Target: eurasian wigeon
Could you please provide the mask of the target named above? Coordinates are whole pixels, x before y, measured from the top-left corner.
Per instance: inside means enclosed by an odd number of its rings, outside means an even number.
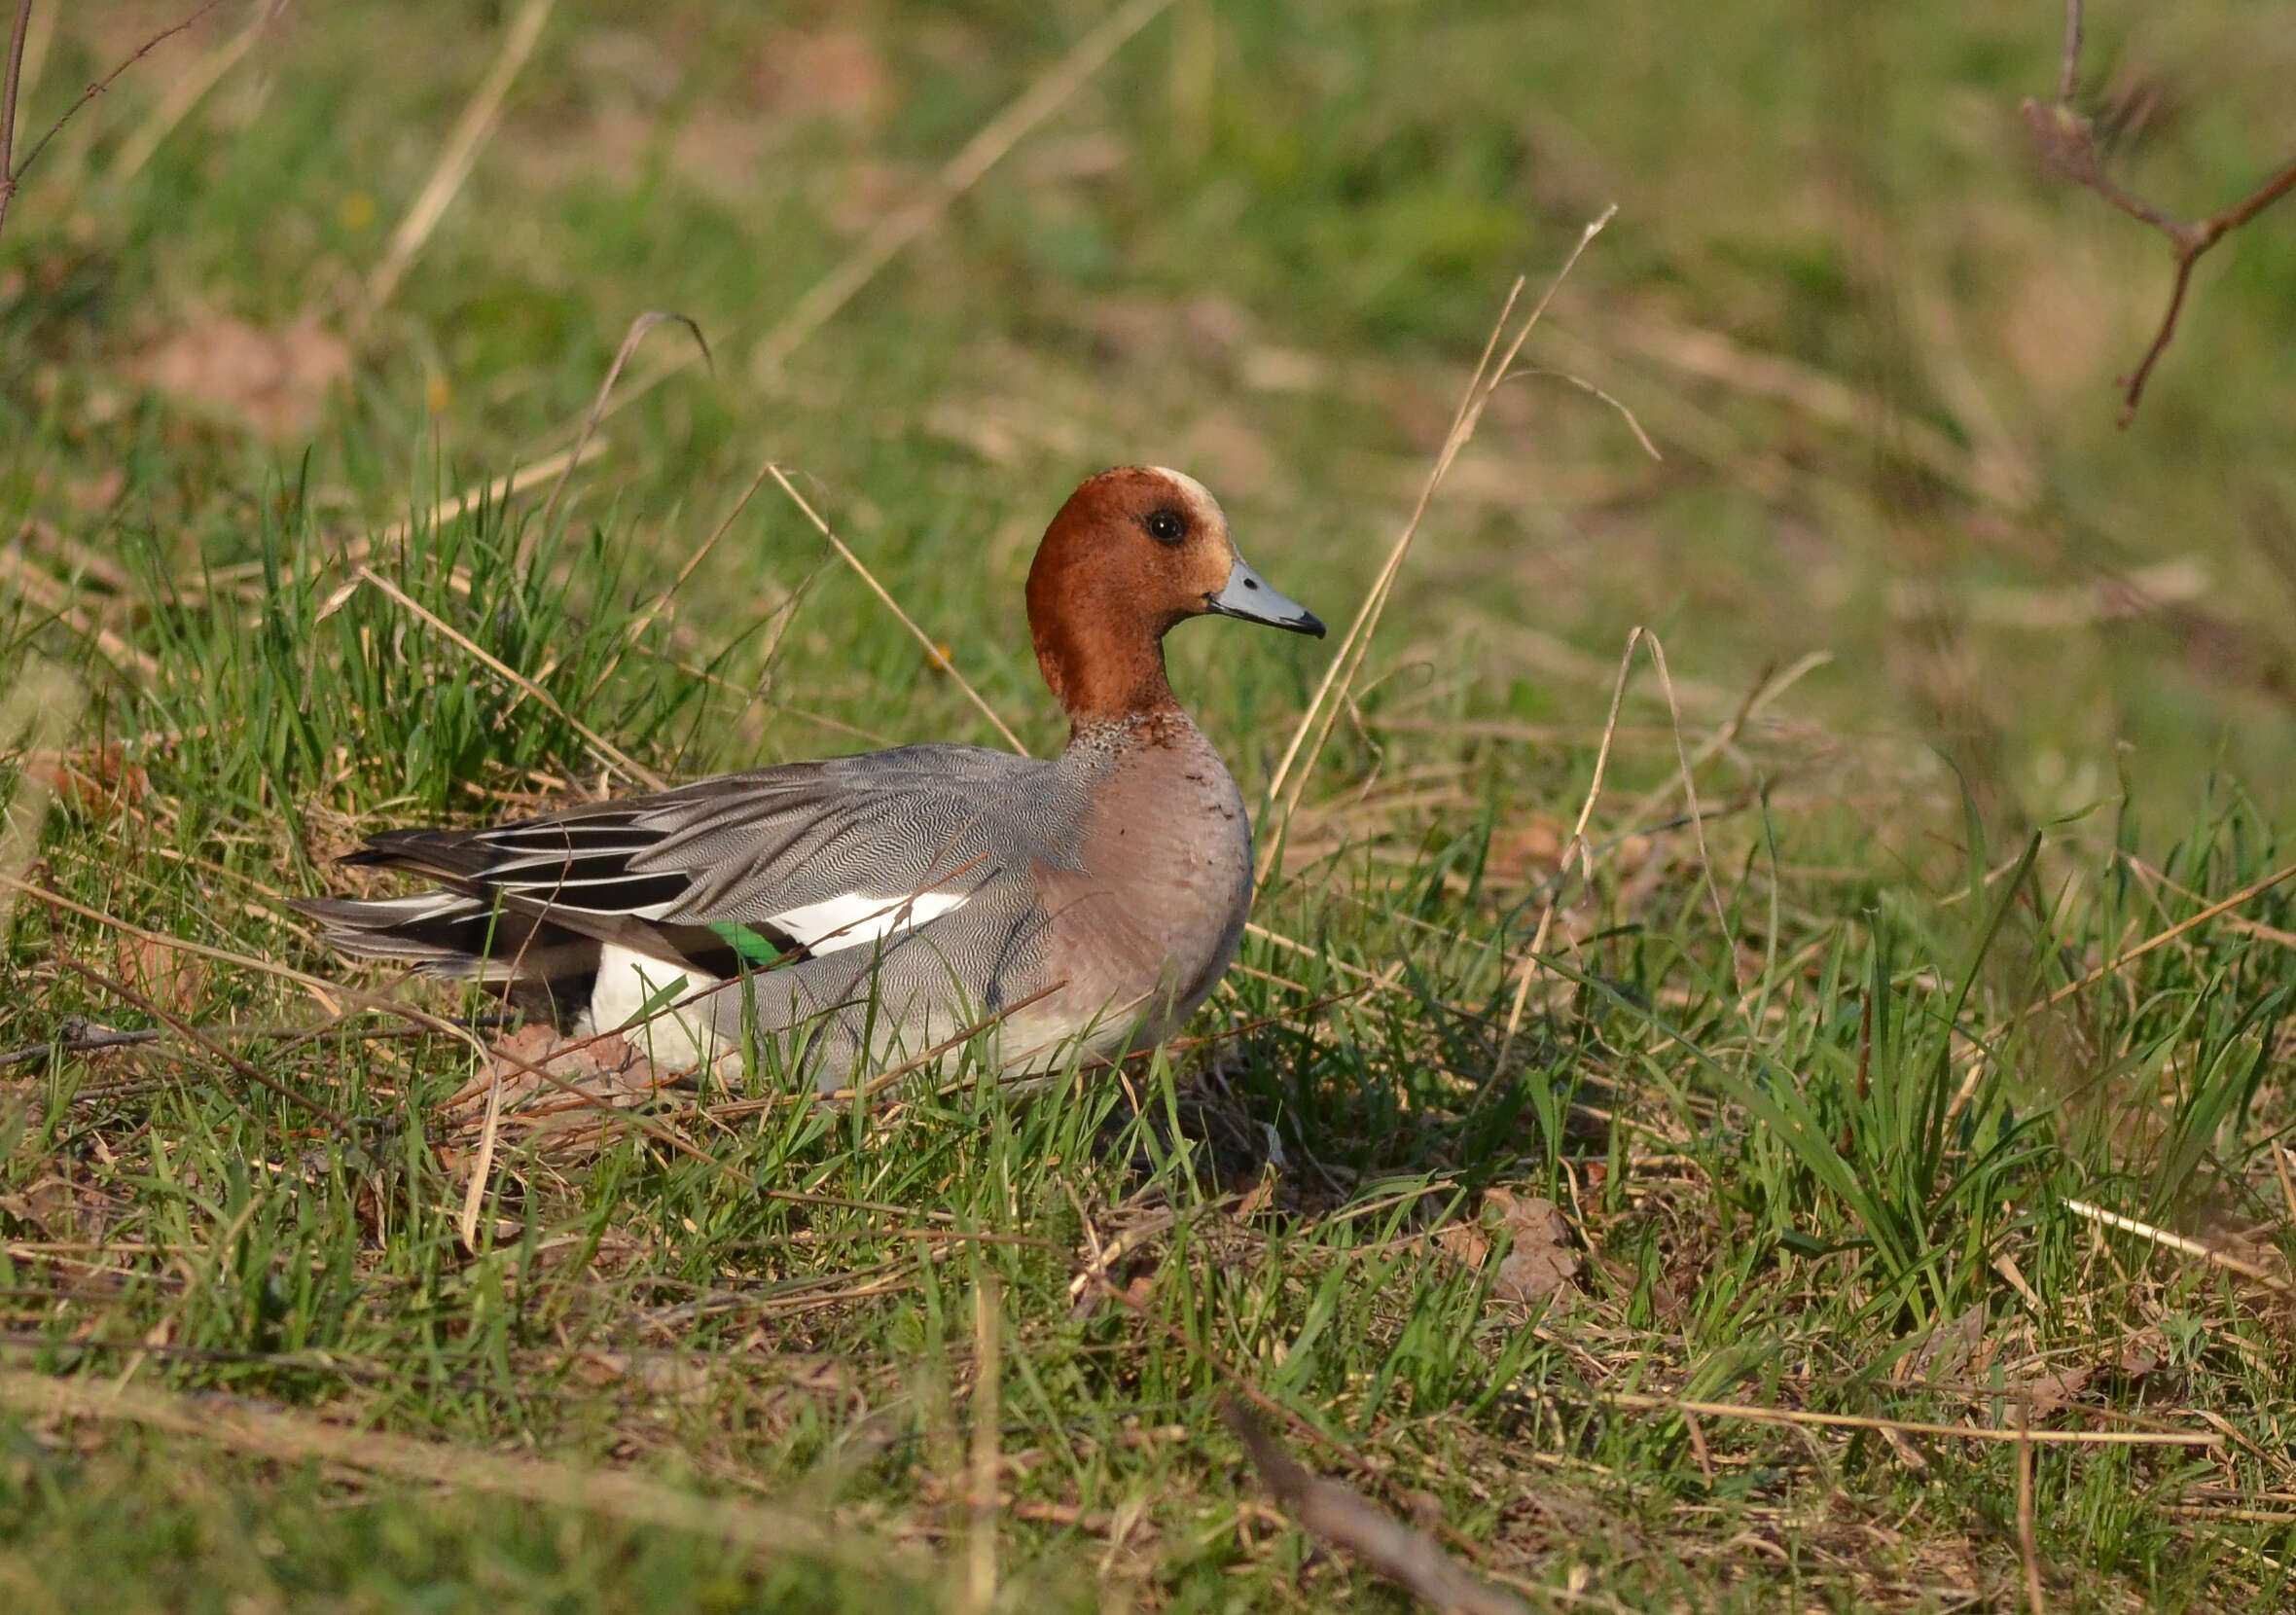
[[[921,1053],[994,1016],[992,1059],[1004,1070],[1046,1071],[1077,1052],[1105,1057],[1164,1040],[1207,997],[1235,955],[1252,893],[1252,830],[1235,779],[1170,690],[1161,640],[1181,620],[1216,613],[1321,637],[1324,625],[1264,581],[1237,553],[1220,505],[1197,480],[1166,468],[1122,466],[1082,483],[1050,523],[1026,579],[1027,617],[1040,669],[1073,726],[1059,756],[1041,760],[962,744],[914,745],[714,777],[656,795],[598,803],[480,830],[404,829],[378,833],[342,862],[408,870],[440,884],[403,899],[299,901],[346,955],[412,962],[433,976],[484,983],[581,1036],[651,1017],[629,1034],[670,1068],[722,1057],[744,1036],[744,989],[703,990],[742,976],[754,1024],[828,1092]]]

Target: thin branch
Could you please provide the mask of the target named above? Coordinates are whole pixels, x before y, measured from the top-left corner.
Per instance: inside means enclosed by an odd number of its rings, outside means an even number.
[[[2078,65],[2084,38],[2083,0],[2067,0],[2064,40],[2057,100],[2059,105],[2069,105],[2076,88]]]
[[[2045,166],[2104,198],[2111,206],[2167,236],[2174,251],[2174,270],[2170,299],[2156,332],[2135,370],[2118,380],[2125,394],[2118,425],[2128,427],[2153,371],[2174,335],[2197,261],[2217,242],[2296,189],[2296,157],[2270,175],[2241,199],[2211,215],[2193,221],[2179,220],[2127,189],[2107,174],[2093,121],[2073,109],[2083,37],[2083,0],[2067,0],[2064,40],[2056,100],[2049,106],[2027,97],[2021,109]]]
[[[350,1131],[351,1124],[342,1114],[275,1079],[207,1036],[196,1026],[164,1009],[126,985],[110,979],[73,958],[61,957],[59,961],[100,989],[154,1017],[176,1034],[190,1040],[250,1081],[305,1109],[344,1133]]]
[[[9,206],[24,173],[34,164],[55,136],[86,104],[105,91],[123,73],[166,40],[193,27],[220,5],[222,0],[207,0],[177,23],[154,35],[103,78],[89,85],[18,163],[12,164],[16,107],[22,52],[29,21],[32,0],[20,0],[10,47],[4,90],[0,90],[0,231],[4,231]]]
[[[1270,1494],[1307,1532],[1335,1547],[1343,1548],[1435,1609],[1465,1615],[1529,1615],[1524,1602],[1477,1578],[1425,1534],[1402,1524],[1346,1484],[1311,1474],[1287,1454],[1238,1400],[1223,1396],[1219,1410],[1224,1422],[1244,1447]]]
[[[18,91],[23,54],[29,30],[32,0],[18,0],[10,39],[4,81],[0,79],[0,226],[4,226],[6,211],[16,186],[13,152]]]

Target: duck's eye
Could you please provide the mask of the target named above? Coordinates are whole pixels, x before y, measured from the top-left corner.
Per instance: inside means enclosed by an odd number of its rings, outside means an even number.
[[[1151,537],[1163,544],[1176,545],[1185,537],[1186,524],[1182,517],[1173,511],[1161,509],[1149,514],[1144,520],[1145,528]]]

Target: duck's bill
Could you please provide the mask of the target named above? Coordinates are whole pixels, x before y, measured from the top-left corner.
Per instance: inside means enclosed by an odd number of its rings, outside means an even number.
[[[1269,585],[1239,556],[1235,559],[1225,588],[1204,597],[1207,611],[1322,638],[1326,634],[1325,625],[1314,615]]]

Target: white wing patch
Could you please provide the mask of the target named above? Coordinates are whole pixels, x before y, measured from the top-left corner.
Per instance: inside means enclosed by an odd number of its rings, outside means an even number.
[[[928,922],[964,905],[970,894],[931,891],[901,895],[843,894],[767,916],[767,921],[817,955],[873,943],[892,934]]]

